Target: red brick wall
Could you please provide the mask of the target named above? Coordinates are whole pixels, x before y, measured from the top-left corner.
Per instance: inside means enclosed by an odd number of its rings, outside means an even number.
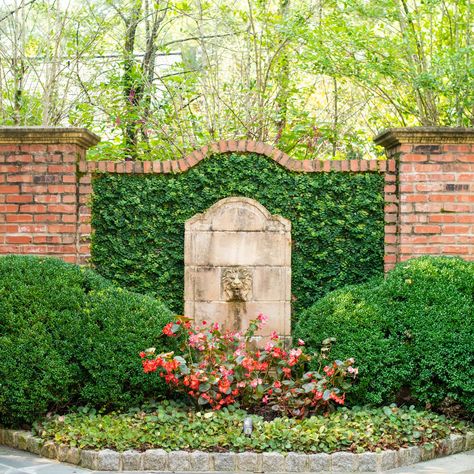
[[[385,266],[387,271],[400,261],[423,254],[438,255],[458,255],[474,261],[474,129],[392,129],[376,137],[376,143],[386,148],[388,160],[299,161],[267,144],[250,141],[223,141],[204,147],[176,161],[114,162],[86,162],[85,150],[97,142],[99,138],[82,129],[0,129],[0,254],[32,254],[57,256],[71,262],[86,263],[90,255],[90,213],[89,202],[92,191],[91,181],[96,173],[183,173],[213,153],[242,152],[255,152],[269,157],[288,169],[297,172],[379,172],[385,175]]]
[[[0,128],[0,254],[28,254],[57,256],[69,262],[77,262],[79,243],[77,177],[77,163],[85,158],[85,151],[89,145],[98,141],[94,136],[81,129]]]
[[[42,144],[0,145],[0,253],[56,255],[70,262],[75,262],[77,253],[76,244],[77,231],[76,220],[77,207],[76,184],[76,159],[84,152],[77,145],[65,144],[50,145]]]
[[[399,222],[399,260],[403,261],[418,255],[457,255],[469,260],[474,260],[474,154],[471,145],[461,144],[442,145],[404,145],[405,151],[400,153],[399,170],[400,207]]]
[[[395,225],[389,227],[394,233],[390,235],[386,232],[386,270],[390,269],[397,262],[421,255],[439,255],[460,256],[467,260],[474,260],[474,129],[427,129],[395,129],[380,139],[386,147],[389,158],[397,160],[397,184],[398,203],[387,204],[396,214],[394,221]]]

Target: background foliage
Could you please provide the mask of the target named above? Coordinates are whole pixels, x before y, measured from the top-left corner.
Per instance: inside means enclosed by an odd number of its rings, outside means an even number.
[[[455,258],[441,257],[423,257],[400,264],[383,279],[375,279],[361,285],[352,286],[332,292],[301,314],[294,336],[304,338],[308,345],[318,350],[324,337],[336,337],[337,341],[333,346],[331,355],[336,358],[355,357],[359,370],[359,381],[349,392],[352,403],[368,403],[415,402],[439,407],[446,397],[460,404],[473,415],[474,407],[474,263]]]
[[[89,156],[98,158],[166,159],[179,157],[202,145],[222,139],[248,139],[269,142],[297,158],[355,156],[377,153],[369,139],[385,127],[421,125],[472,126],[474,122],[474,74],[472,22],[474,6],[471,0],[222,0],[211,2],[204,0],[0,0],[0,125],[63,125],[86,126],[101,135],[104,140]]]
[[[138,354],[143,348],[156,344],[163,325],[172,319],[171,312],[161,303],[151,298],[118,288],[93,271],[55,259],[20,256],[0,257],[0,420],[3,425],[27,425],[50,410],[62,410],[69,406],[88,404],[96,407],[129,408],[147,397],[164,393],[166,388],[155,374],[144,375]],[[170,347],[170,341],[166,340],[160,350]]]
[[[292,288],[295,311],[305,308],[329,291],[347,284],[363,281],[383,271],[383,176],[376,173],[295,173],[289,172],[271,160],[260,155],[214,155],[183,174],[145,176],[121,175],[103,175],[94,180],[93,187],[92,224],[95,231],[92,244],[92,258],[97,271],[124,287],[158,296],[174,311],[182,312],[184,271],[183,257],[184,245],[184,222],[197,213],[203,212],[220,199],[231,196],[246,196],[257,200],[271,212],[288,218],[292,224]]]

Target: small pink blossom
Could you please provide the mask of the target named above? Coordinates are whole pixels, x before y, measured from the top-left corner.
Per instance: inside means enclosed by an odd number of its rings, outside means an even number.
[[[268,320],[268,316],[267,316],[262,313],[261,313],[257,316],[257,320],[261,322],[262,323],[266,323]]]
[[[272,331],[271,336],[270,334],[270,339],[273,340],[278,340],[279,338],[278,333],[277,335],[276,331]]]
[[[290,357],[299,358],[301,356],[302,352],[302,350],[300,349],[291,349],[289,353],[290,355]]]
[[[255,378],[257,379],[253,379],[250,384],[253,388],[257,387],[257,385],[261,385],[262,383],[262,379],[260,378]]]
[[[305,344],[305,343],[302,339],[298,339],[298,345],[300,346],[304,346]]]
[[[269,352],[273,349],[274,345],[274,343],[270,341],[265,345],[265,351]]]
[[[189,337],[189,344],[193,347],[195,347],[201,344],[204,338],[204,334],[202,333],[199,333],[195,334],[191,334]]]
[[[226,377],[230,376],[234,374],[234,371],[231,369],[227,369],[223,366],[222,365],[219,369],[220,373],[224,376]]]
[[[358,374],[358,368],[355,368],[351,366],[349,366],[347,370],[348,370],[349,373],[356,375]]]

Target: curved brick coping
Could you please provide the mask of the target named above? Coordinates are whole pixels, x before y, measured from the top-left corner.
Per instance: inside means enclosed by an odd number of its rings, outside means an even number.
[[[196,451],[192,452],[182,451],[167,452],[161,449],[152,449],[142,452],[131,450],[120,452],[107,449],[98,451],[75,448],[34,437],[29,431],[19,431],[0,428],[0,444],[28,451],[49,458],[95,470],[112,471],[154,470],[164,472],[202,471],[257,472],[318,472],[322,471],[337,472],[376,472],[411,465],[415,463],[474,449],[474,432],[469,432],[465,435],[453,435],[436,443],[436,447],[417,446],[396,450],[388,450],[378,453],[368,452],[357,454],[346,452],[338,452],[331,454],[303,454],[291,452],[284,454],[274,452],[264,453],[245,452],[241,453],[221,453]]]
[[[295,160],[285,153],[268,144],[247,140],[222,140],[197,150],[178,160],[158,161],[130,161],[126,162],[102,161],[83,161],[79,163],[79,171],[84,173],[93,172],[125,173],[130,174],[144,174],[153,173],[157,174],[185,172],[196,165],[205,158],[215,154],[220,154],[236,152],[247,153],[254,153],[266,156],[291,171],[302,172],[328,172],[332,171],[355,172],[395,172],[395,160]]]

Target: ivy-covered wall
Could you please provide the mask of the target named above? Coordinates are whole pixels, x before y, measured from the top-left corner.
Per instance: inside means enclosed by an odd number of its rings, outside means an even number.
[[[100,273],[127,288],[159,297],[179,314],[183,309],[184,273],[184,222],[197,213],[203,212],[218,200],[231,196],[246,196],[258,200],[272,213],[284,216],[292,222],[292,277],[293,311],[295,315],[331,290],[348,284],[362,282],[375,275],[383,274],[384,230],[384,176],[379,173],[332,172],[328,173],[301,173],[291,172],[262,155],[233,153],[229,155],[214,155],[184,173],[148,175],[120,174],[102,174],[93,179],[92,224],[94,231],[92,242],[92,262]]]

